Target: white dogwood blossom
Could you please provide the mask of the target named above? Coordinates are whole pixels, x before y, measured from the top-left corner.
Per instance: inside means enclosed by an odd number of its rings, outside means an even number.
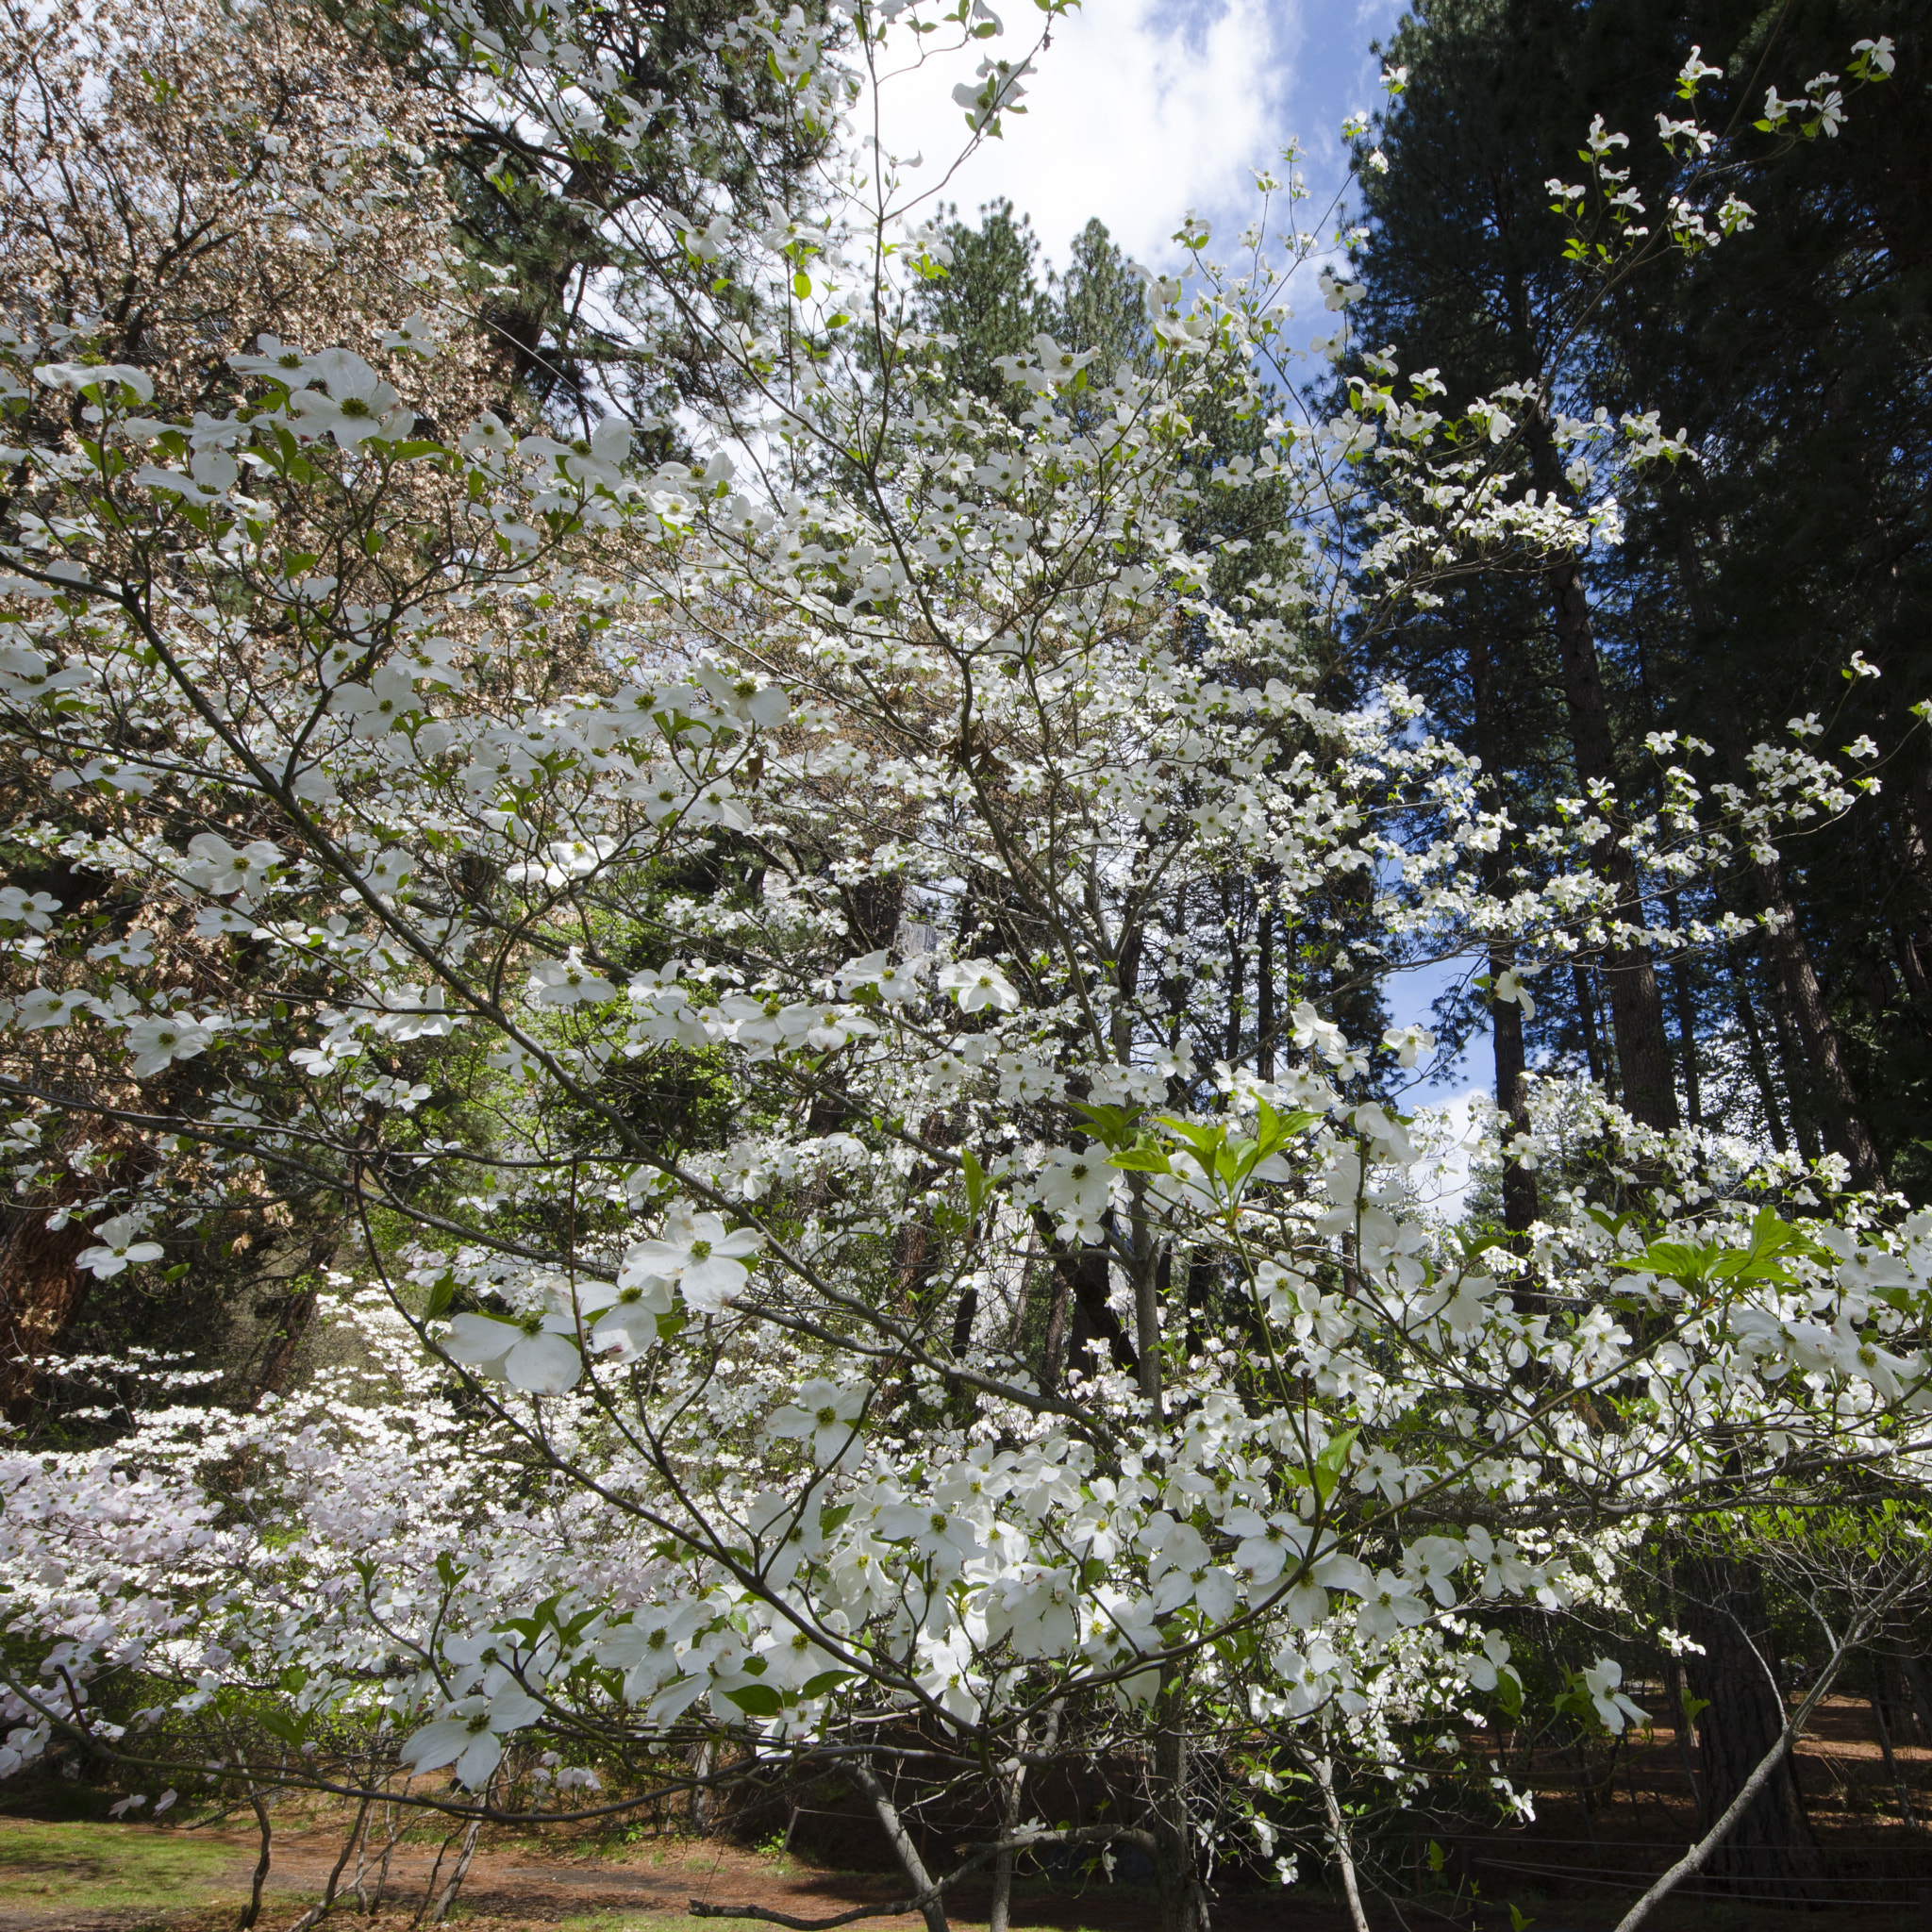
[[[866,1778],[909,1738],[973,1787],[968,1817],[1028,1817],[1027,1778],[1137,1771],[1091,1824],[1029,1827],[1028,1847],[1152,1844],[1171,1932],[1189,1932],[1225,1815],[1254,1825],[1316,1763],[1416,1799],[1424,1730],[1454,1756],[1524,1691],[1499,1621],[1600,1604],[1639,1534],[1794,1467],[1926,1475],[1914,1421],[1932,1406],[1932,1227],[1728,1139],[1645,1135],[1595,1092],[1473,1132],[1490,1172],[1587,1138],[1615,1186],[1563,1194],[1517,1246],[1463,1241],[1424,1205],[1434,1129],[1399,1079],[1437,1051],[1421,1025],[1359,1028],[1361,987],[1385,970],[1507,956],[1488,992],[1531,1019],[1536,973],[1634,937],[1575,800],[1526,829],[1551,883],[1503,900],[1482,877],[1510,824],[1407,690],[1320,700],[1331,636],[1435,598],[1463,568],[1581,551],[1604,508],[1524,491],[1507,454],[1531,396],[1461,396],[1351,335],[1363,287],[1310,236],[1251,269],[1136,280],[1148,351],[1115,359],[1040,335],[995,365],[1009,408],[946,383],[945,344],[903,325],[944,246],[851,118],[870,65],[930,25],[878,8],[748,9],[703,55],[774,77],[778,129],[824,160],[810,206],[735,200],[722,110],[637,100],[596,12],[557,0],[516,16],[432,8],[457,93],[307,122],[208,185],[271,259],[300,217],[347,341],[219,319],[163,367],[92,361],[80,322],[0,338],[19,436],[0,532],[0,708],[24,774],[22,847],[113,888],[116,924],[54,894],[0,896],[8,956],[3,1097],[24,1189],[54,1160],[92,1274],[150,1268],[238,1206],[320,1196],[348,1214],[326,1302],[345,1346],[255,1407],[134,1405],[110,1447],[0,1452],[0,1566],[11,1587],[1,1774],[42,1759],[57,1735],[145,1762],[81,1695],[105,1672],[140,1669],[183,1720],[260,1710],[276,1746],[192,1774],[357,1790],[449,1771],[472,1817],[555,1750],[718,1780],[829,1763]],[[589,395],[519,416],[499,380],[495,311],[415,135],[487,91],[590,223],[582,180],[648,139],[691,204],[608,214],[610,257],[703,273],[610,317],[633,399],[700,357],[704,396],[674,425]],[[1709,747],[1674,746],[1671,803],[1626,841],[1660,895],[1846,804],[1874,746],[1826,758],[1807,737],[1752,753],[1748,786],[1699,779]],[[1291,423],[1257,366],[1286,357],[1284,292],[1314,269],[1341,387]],[[1256,1021],[1237,885],[1340,963]],[[1679,445],[1639,415],[1562,426],[1568,459],[1632,477]],[[1231,590],[1202,504],[1265,509],[1270,564]],[[1020,111],[1026,53],[958,91],[974,141]],[[1584,1674],[1596,1722],[1641,1721],[1608,1658]],[[1255,418],[1254,448],[1216,451],[1199,425]],[[1833,132],[1845,102],[1824,91],[1787,106]],[[273,20],[208,31],[210,62]],[[1624,137],[1594,128],[1592,184]],[[974,6],[959,42],[1002,31]]]

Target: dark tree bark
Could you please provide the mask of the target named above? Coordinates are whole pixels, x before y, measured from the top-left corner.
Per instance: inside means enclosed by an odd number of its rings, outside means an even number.
[[[1807,1081],[1826,1142],[1848,1162],[1853,1186],[1862,1190],[1883,1185],[1883,1170],[1846,1066],[1837,1027],[1829,1011],[1774,849],[1762,847],[1750,854],[1750,876],[1765,923],[1765,948],[1777,1001],[1801,1038]],[[1716,664],[1724,663],[1724,628],[1712,606],[1692,524],[1685,513],[1680,524],[1677,555],[1680,577],[1701,641]],[[1713,733],[1732,783],[1746,790],[1752,781],[1748,751],[1735,708],[1722,702],[1708,708]],[[1793,1058],[1785,1059],[1795,1116],[1799,1116]]]
[[[1515,1002],[1492,1001],[1491,1017],[1497,1107],[1507,1118],[1513,1134],[1528,1135],[1531,1127],[1522,1008]],[[1505,1224],[1513,1236],[1525,1234],[1539,1215],[1538,1187],[1533,1170],[1506,1154],[1501,1178]],[[1489,966],[1493,980],[1513,966],[1514,949],[1491,946]]]
[[[319,1274],[329,1266],[338,1244],[339,1225],[330,1225],[318,1232],[309,1243],[304,1268],[309,1285],[285,1298],[275,1316],[275,1324],[266,1340],[255,1379],[257,1394],[284,1392],[319,1305]]]
[[[1051,1374],[1051,1383],[1042,1375],[1042,1389],[1057,1393],[1059,1378],[1056,1325],[1063,1336],[1070,1316],[1071,1327],[1068,1366],[1078,1366],[1090,1377],[1099,1370],[1098,1343],[1104,1343],[1115,1366],[1138,1377],[1139,1358],[1124,1323],[1109,1304],[1110,1273],[1108,1244],[1074,1245],[1059,1241],[1044,1210],[1035,1210],[1035,1225],[1053,1260],[1057,1285],[1048,1333],[1045,1370]]]
[[[1275,911],[1271,895],[1264,888],[1257,890],[1257,986],[1258,1033],[1257,1069],[1259,1079],[1270,1081],[1274,1077],[1276,1013],[1274,945]]]
[[[1677,1030],[1687,1119],[1692,1126],[1703,1126],[1700,1071],[1691,964],[1688,958],[1680,958],[1672,969],[1671,977],[1674,1010]],[[1677,894],[1670,893],[1665,898],[1666,913],[1672,927],[1680,931],[1683,924]]]
[[[1782,865],[1774,853],[1769,858],[1752,858],[1750,877],[1765,919],[1764,945],[1781,1020],[1788,1020],[1796,1034],[1806,1086],[1826,1144],[1847,1161],[1854,1188],[1868,1189],[1883,1185],[1883,1169],[1842,1053],[1839,1031],[1828,1007],[1784,879]],[[1735,784],[1748,783],[1747,754],[1731,720],[1725,718],[1720,743]],[[1793,1112],[1798,1113],[1794,1060],[1787,1057],[1788,1084],[1793,1088]]]
[[[1816,1128],[1807,1068],[1790,1017],[1783,987],[1774,974],[1766,973],[1767,1006],[1772,1021],[1791,1136],[1804,1161],[1816,1162],[1822,1151]]]
[[[84,1174],[67,1171],[68,1149],[63,1149],[50,1184],[0,1220],[0,1413],[17,1422],[25,1420],[46,1371],[48,1358],[80,1314],[92,1283],[92,1274],[77,1267],[78,1256],[96,1241],[92,1224],[78,1214],[58,1229],[48,1224],[63,1206],[100,1196],[137,1178],[148,1162],[149,1155],[138,1146]]]
[[[1152,1744],[1154,1863],[1161,1932],[1208,1932],[1209,1911],[1196,1857],[1188,1807],[1189,1744],[1185,1724],[1186,1701],[1171,1665],[1164,1676],[1159,1707],[1160,1721]]]
[[[1932,1684],[1912,1641],[1911,1632],[1897,1634],[1897,1659],[1922,1744],[1932,1743]]]
[[[1491,998],[1491,1016],[1497,1108],[1509,1121],[1512,1138],[1531,1132],[1523,1008],[1518,1003]],[[1483,769],[1482,790],[1491,810],[1502,808],[1503,734],[1488,642],[1479,639],[1470,646],[1469,666],[1476,754]],[[1502,1187],[1505,1225],[1514,1235],[1525,1235],[1539,1214],[1538,1192],[1534,1171],[1507,1155],[1503,1163]],[[1500,841],[1496,852],[1483,854],[1482,866],[1485,890],[1498,900],[1506,896],[1509,854]],[[1492,989],[1515,964],[1514,947],[1492,943],[1488,958]]]
[[[92,1277],[76,1266],[78,1255],[95,1241],[92,1229],[77,1217],[57,1230],[46,1225],[54,1207],[44,1203],[17,1212],[0,1246],[0,1407],[10,1419],[21,1420],[45,1373],[48,1356],[58,1344],[84,1304]]]
[[[1065,1366],[1070,1310],[1072,1303],[1071,1285],[1066,1272],[1057,1265],[1048,1264],[1044,1284],[1047,1296],[1047,1321],[1042,1343],[1039,1375],[1041,1390],[1048,1396],[1058,1396],[1060,1392]]]
[[[1579,1015],[1589,1073],[1592,1083],[1603,1084],[1607,1083],[1607,1070],[1600,1040],[1594,996],[1590,984],[1588,969],[1579,961],[1572,965],[1573,984]]]
[[[1708,1704],[1698,1719],[1702,1798],[1707,1828],[1724,1811],[1783,1731],[1787,1710],[1774,1680],[1777,1660],[1758,1571],[1737,1557],[1713,1557],[1688,1560],[1678,1573],[1687,1631],[1705,1650],[1686,1658],[1691,1691]],[[1708,1876],[1734,1893],[1771,1906],[1808,1906],[1825,1903],[1823,1860],[1811,1830],[1794,1764],[1789,1757],[1746,1810],[1705,1868]]]
[[[1727,963],[1733,989],[1734,1009],[1746,1042],[1747,1055],[1766,1119],[1768,1132],[1775,1152],[1786,1153],[1790,1144],[1773,1080],[1772,1074],[1749,992],[1744,966],[1734,948],[1727,953]]]
[[[1231,892],[1224,887],[1223,903],[1228,948],[1227,1008],[1224,1058],[1231,1068],[1240,1062],[1243,1017],[1245,959],[1240,941],[1240,925],[1241,908],[1241,885],[1237,880]]]
[[[903,880],[895,874],[839,888],[848,931],[855,941],[867,952],[887,948],[896,941],[902,918]]]
[[[1578,782],[1587,794],[1601,793],[1597,812],[1606,829],[1594,847],[1596,864],[1615,893],[1614,917],[1631,925],[1645,925],[1641,880],[1624,839],[1629,828],[1620,794],[1615,746],[1580,560],[1571,552],[1552,559],[1545,572],[1569,719],[1573,756]],[[1606,952],[1601,968],[1612,1023],[1624,1107],[1640,1123],[1666,1131],[1679,1125],[1672,1054],[1654,959],[1645,945],[1615,944]],[[1534,476],[1541,491],[1558,493],[1563,487],[1560,463],[1546,416],[1539,409],[1526,427]]]

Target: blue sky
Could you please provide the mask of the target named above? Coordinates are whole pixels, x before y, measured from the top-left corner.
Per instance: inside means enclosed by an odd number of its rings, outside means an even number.
[[[1004,194],[1031,216],[1051,261],[1065,261],[1068,242],[1091,216],[1099,215],[1129,255],[1154,267],[1172,266],[1179,254],[1169,238],[1191,208],[1231,242],[1255,211],[1254,173],[1274,164],[1290,138],[1301,140],[1318,208],[1341,177],[1339,124],[1352,109],[1378,106],[1380,64],[1367,50],[1402,17],[1400,0],[1088,0],[1056,33],[1030,83],[1026,112],[966,163],[946,191],[968,216],[980,202]],[[989,51],[1016,58],[1041,18],[1025,0],[993,0],[1008,23],[1005,38],[975,47],[974,59],[938,61],[891,84],[884,100],[886,145],[903,155],[922,153],[927,163],[912,179],[922,186],[938,178],[966,131],[949,91]]]

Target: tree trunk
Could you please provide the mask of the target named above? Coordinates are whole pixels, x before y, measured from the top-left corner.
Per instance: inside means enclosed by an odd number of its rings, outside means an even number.
[[[1883,1170],[1842,1054],[1839,1032],[1828,1008],[1784,880],[1781,863],[1774,852],[1769,858],[1754,855],[1751,864],[1752,882],[1765,918],[1764,946],[1782,1007],[1799,1034],[1809,1091],[1826,1143],[1848,1163],[1853,1187],[1862,1190],[1883,1185]],[[1742,788],[1749,780],[1748,758],[1733,723],[1727,716],[1718,729],[1733,782]]]
[[[1635,925],[1644,925],[1641,887],[1634,859],[1624,842],[1628,822],[1619,792],[1615,747],[1580,560],[1571,552],[1553,559],[1545,573],[1563,681],[1576,776],[1586,794],[1601,793],[1597,812],[1606,829],[1594,847],[1596,864],[1615,893],[1614,919]],[[1624,1108],[1636,1120],[1666,1131],[1679,1124],[1670,1045],[1654,960],[1641,942],[1613,942],[1602,960]],[[1548,420],[1540,408],[1526,427],[1537,486],[1547,494],[1561,494],[1563,479]]]
[[[1511,1138],[1531,1132],[1522,1005],[1491,998],[1496,1106],[1510,1123]],[[1484,771],[1480,785],[1491,810],[1502,811],[1503,726],[1495,698],[1493,672],[1487,641],[1479,638],[1471,643],[1468,659],[1476,754]],[[1533,1171],[1507,1154],[1503,1162],[1502,1186],[1505,1224],[1512,1235],[1524,1236],[1538,1216],[1538,1191]],[[1500,840],[1496,852],[1484,854],[1481,863],[1485,891],[1500,900],[1506,896],[1509,852]],[[1489,966],[1492,989],[1516,961],[1513,946],[1491,943]]]
[[[1075,1357],[1082,1373],[1090,1376],[1098,1373],[1099,1363],[1095,1343],[1104,1341],[1115,1366],[1139,1378],[1139,1357],[1124,1324],[1109,1304],[1110,1274],[1108,1243],[1072,1244],[1059,1241],[1044,1209],[1035,1209],[1034,1227],[1048,1246],[1056,1269],[1071,1293],[1072,1332],[1069,1367]]]
[[[1758,846],[1750,855],[1751,878],[1765,920],[1765,945],[1771,971],[1785,1009],[1802,1036],[1805,1065],[1820,1124],[1830,1146],[1848,1162],[1853,1187],[1862,1190],[1883,1185],[1883,1171],[1845,1064],[1838,1031],[1823,994],[1809,950],[1800,929],[1774,848]],[[1678,553],[1680,574],[1694,624],[1706,647],[1722,664],[1725,631],[1713,609],[1692,525],[1676,492],[1680,516]],[[1747,748],[1735,707],[1722,701],[1710,708],[1710,721],[1732,784],[1748,791],[1752,779]]]
[[[1531,1130],[1522,1006],[1514,1002],[1491,1001],[1491,1019],[1497,1106],[1508,1120],[1511,1135],[1528,1135]],[[1506,1153],[1501,1174],[1505,1225],[1512,1235],[1525,1236],[1539,1213],[1538,1187],[1533,1170]],[[1493,982],[1514,965],[1514,948],[1491,946],[1489,964]]]
[[[1607,1085],[1607,1068],[1600,1041],[1594,998],[1589,983],[1588,970],[1581,962],[1574,962],[1572,967],[1573,984],[1578,1010],[1590,1077],[1594,1084]]]
[[[870,1800],[892,1850],[921,1902],[919,1907],[927,1932],[947,1932],[947,1918],[942,1897],[933,1890],[933,1881],[889,1793],[869,1763],[862,1758],[852,1759],[854,1773]]]
[[[1353,1932],[1371,1932],[1361,1899],[1349,1832],[1334,1790],[1331,1761],[1325,1757],[1314,1761],[1314,1774],[1323,1795],[1330,1840],[1342,1882]]]
[[[1932,1744],[1932,1683],[1928,1683],[1926,1672],[1911,1642],[1909,1633],[1901,1636],[1897,1661],[1909,1696],[1921,1744]]]
[[[1908,1790],[1896,1757],[1887,1712],[1888,1701],[1883,1655],[1874,1652],[1867,1657],[1872,1678],[1869,1698],[1886,1773],[1897,1797],[1902,1820],[1908,1828],[1916,1828],[1916,1820]]]
[[[1693,1127],[1703,1126],[1703,1113],[1691,962],[1688,957],[1680,957],[1671,970],[1673,1001],[1677,1027],[1687,1118]],[[1681,931],[1683,923],[1678,897],[1674,891],[1664,897],[1666,915],[1674,931]]]
[[[269,1810],[251,1782],[247,1790],[247,1800],[258,1822],[259,1843],[258,1858],[252,1874],[250,1897],[238,1919],[236,1932],[248,1932],[259,1917],[264,1887],[272,1866],[272,1824]]]
[[[1028,1747],[1027,1730],[1023,1724],[1015,1733],[1013,1759],[1003,1768],[999,1788],[1002,1840],[1017,1836],[1023,1816],[1023,1799],[1026,1776],[1024,1756]],[[1017,1855],[1010,1847],[996,1854],[987,1932],[1009,1932],[1011,1893]],[[1055,1704],[1047,1713],[1040,1747],[1041,1756],[1051,1756],[1058,1741],[1062,1708]]]
[[[451,1877],[428,1912],[426,1923],[433,1924],[444,1924],[458,1897],[475,1855],[482,1822],[480,1818],[473,1821],[467,1828]]]
[[[1780,1154],[1787,1153],[1790,1143],[1778,1105],[1768,1059],[1749,993],[1745,969],[1734,947],[1727,950],[1726,958],[1733,987],[1734,1009],[1746,1042],[1748,1059],[1765,1114],[1768,1132],[1774,1150]]]
[[[322,1899],[290,1927],[290,1932],[308,1932],[332,1912],[341,1875],[352,1854],[363,1839],[371,1808],[372,1798],[364,1796],[356,1814],[348,1836],[335,1864],[329,1874]]]
[[[1616,894],[1612,917],[1637,926],[1644,924],[1641,883],[1633,858],[1624,842],[1628,820],[1618,803],[1613,743],[1587,597],[1578,562],[1573,557],[1559,559],[1547,573],[1571,726],[1573,754],[1580,784],[1587,793],[1600,787],[1605,805],[1598,812],[1607,829],[1595,847],[1597,863]],[[1657,1129],[1671,1130],[1679,1124],[1670,1046],[1656,968],[1648,948],[1639,942],[1612,942],[1600,965],[1610,1010],[1624,1107],[1635,1119]]]
[[[1773,976],[1768,987],[1770,1008],[1783,1078],[1792,1136],[1804,1161],[1814,1164],[1821,1153],[1810,1099],[1807,1069],[1794,1034],[1783,986]]]
[[[1050,1260],[1046,1271],[1045,1287],[1048,1299],[1047,1322],[1042,1345],[1039,1376],[1041,1391],[1048,1396],[1058,1396],[1061,1388],[1065,1363],[1071,1299],[1071,1289],[1066,1272]],[[1049,1255],[1055,1242],[1047,1242]]]
[[[1196,1865],[1186,1788],[1188,1770],[1184,1680],[1172,1665],[1163,1671],[1159,1725],[1153,1741],[1155,1872],[1162,1932],[1208,1932],[1209,1918],[1206,1895]]]
[[[1753,1565],[1735,1558],[1715,1556],[1690,1560],[1679,1571],[1688,1632],[1706,1653],[1685,1658],[1692,1692],[1707,1703],[1698,1721],[1705,1820],[1707,1826],[1724,1813],[1784,1729],[1788,1714],[1775,1682],[1776,1659],[1758,1573]],[[1810,1828],[1794,1766],[1788,1756],[1713,1853],[1705,1868],[1713,1880],[1733,1892],[1771,1906],[1807,1906],[1824,1903],[1823,1861]]]
[[[1274,1078],[1276,1016],[1274,957],[1274,930],[1275,912],[1272,898],[1265,889],[1257,889],[1257,991],[1258,1033],[1257,1069],[1259,1079],[1270,1082]]]
[[[12,1420],[23,1421],[46,1368],[47,1357],[58,1344],[84,1304],[92,1277],[77,1266],[77,1257],[95,1241],[92,1229],[77,1216],[57,1230],[46,1225],[55,1205],[43,1202],[17,1211],[0,1247],[0,1407]]]
[[[1225,1058],[1230,1068],[1240,1064],[1244,998],[1244,956],[1240,941],[1240,923],[1241,908],[1241,884],[1237,880],[1231,892],[1224,887],[1223,901],[1228,953],[1227,970]]]

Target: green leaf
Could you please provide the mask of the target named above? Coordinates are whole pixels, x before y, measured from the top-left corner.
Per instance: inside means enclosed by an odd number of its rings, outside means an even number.
[[[260,1721],[265,1728],[291,1747],[298,1749],[307,1741],[312,1720],[312,1714],[307,1713],[297,1715],[275,1710],[261,1712]]]
[[[1506,1666],[1498,1669],[1495,1695],[1499,1706],[1512,1722],[1520,1716],[1524,1700],[1522,1682],[1512,1668]]]
[[[1761,1208],[1752,1227],[1749,1245],[1741,1248],[1722,1240],[1695,1246],[1682,1242],[1654,1241],[1638,1256],[1619,1258],[1618,1268],[1662,1274],[1690,1288],[1713,1282],[1760,1280],[1788,1286],[1793,1279],[1786,1264],[1800,1257],[1830,1263],[1834,1257],[1767,1207]]]
[[[425,1312],[425,1321],[435,1321],[442,1318],[451,1305],[456,1288],[455,1276],[445,1273],[431,1286]]]
[[[772,1687],[755,1683],[725,1691],[726,1697],[752,1717],[767,1717],[774,1715],[783,1707],[784,1700],[779,1691]]]
[[[1144,1141],[1111,1156],[1108,1164],[1123,1172],[1141,1172],[1166,1174],[1174,1171],[1166,1154],[1151,1141]]]
[[[812,286],[809,275],[801,269],[795,273],[792,281],[792,290],[795,296],[801,300],[808,299],[811,293]]]
[[[1070,1102],[1071,1109],[1089,1122],[1097,1136],[1110,1150],[1131,1146],[1137,1136],[1141,1109],[1137,1108],[1122,1108]]]
[[[1196,1154],[1203,1166],[1212,1172],[1219,1151],[1226,1140],[1225,1124],[1218,1124],[1208,1127],[1197,1127],[1171,1117],[1161,1117],[1159,1123],[1187,1143]]]
[[[990,1184],[987,1174],[974,1154],[970,1149],[962,1151],[961,1163],[966,1187],[969,1209],[974,1220],[980,1216],[990,1191]]]
[[[802,1699],[812,1699],[827,1695],[840,1685],[850,1680],[856,1674],[841,1669],[834,1669],[816,1674],[802,1686],[799,1694]]]
[[[1331,1439],[1315,1459],[1311,1474],[1319,1497],[1325,1503],[1334,1492],[1346,1467],[1357,1432],[1352,1428]]]

